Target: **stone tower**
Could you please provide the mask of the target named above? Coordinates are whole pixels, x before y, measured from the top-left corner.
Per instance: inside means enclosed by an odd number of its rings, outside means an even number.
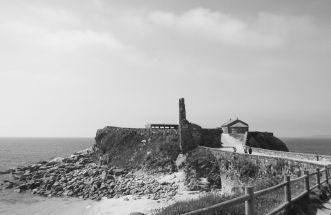
[[[184,98],[180,98],[179,101],[179,128],[180,148],[182,153],[186,153],[191,150],[197,147],[200,140],[200,137],[201,127],[191,123],[186,119],[186,114]]]
[[[187,121],[186,119],[186,115],[185,104],[184,98],[180,98],[179,101],[179,124],[180,124]]]

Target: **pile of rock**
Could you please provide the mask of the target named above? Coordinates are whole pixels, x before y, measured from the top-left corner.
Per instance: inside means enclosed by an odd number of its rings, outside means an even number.
[[[35,194],[47,196],[68,196],[89,199],[99,200],[103,197],[111,198],[115,198],[126,195],[143,196],[153,199],[168,198],[176,195],[178,189],[178,185],[174,183],[161,183],[149,176],[142,174],[138,175],[133,172],[129,172],[123,169],[102,165],[98,165],[93,162],[88,154],[75,154],[68,158],[55,160],[48,162],[41,162],[24,167],[12,170],[13,176],[17,179],[16,183],[7,180],[4,184],[6,189],[16,186],[15,191],[20,192],[30,190]]]

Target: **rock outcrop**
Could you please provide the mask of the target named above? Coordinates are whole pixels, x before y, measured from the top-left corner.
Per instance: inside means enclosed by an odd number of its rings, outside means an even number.
[[[62,196],[79,197],[79,198],[99,200],[103,197],[111,198],[115,198],[126,195],[134,195],[138,197],[145,196],[152,199],[170,198],[176,195],[178,187],[175,183],[160,183],[148,175],[140,174],[136,174],[132,171],[112,166],[98,165],[91,160],[91,154],[77,154],[77,153],[60,161],[55,161],[47,162],[45,161],[29,165],[25,167],[13,169],[13,176],[17,181],[5,181],[1,187],[8,189],[13,188],[15,192],[23,192],[29,190],[34,194],[46,196]]]
[[[186,176],[186,185],[188,189],[193,190],[207,190],[221,188],[220,168],[219,167],[218,161],[214,155],[210,152],[206,150],[201,148],[197,148],[197,149],[190,151],[187,156],[186,160],[184,163],[184,168]]]
[[[250,132],[248,133],[246,145],[249,146],[259,148],[267,149],[271,150],[284,151],[289,151],[285,143],[273,135],[273,133],[267,132],[260,132],[254,131],[256,132]]]
[[[95,140],[96,140],[94,148],[102,163],[128,169],[142,169],[148,172],[157,172],[170,173],[176,170],[175,161],[180,151],[179,144],[178,131],[175,129],[140,129],[126,128],[112,127],[108,126],[103,129],[98,130]]]

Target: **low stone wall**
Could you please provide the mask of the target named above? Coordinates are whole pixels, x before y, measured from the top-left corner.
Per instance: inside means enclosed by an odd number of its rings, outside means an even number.
[[[298,161],[285,157],[279,158],[281,157],[271,157],[267,155],[263,155],[245,154],[238,153],[225,151],[218,149],[205,148],[206,150],[210,150],[213,154],[220,162],[221,167],[227,165],[224,163],[228,163],[238,159],[247,159],[257,165],[261,168],[261,174],[265,174],[269,173],[273,174],[290,174],[294,176],[298,175],[300,171],[302,172],[306,170],[311,171],[315,171],[317,167],[321,169],[325,167],[324,165],[311,162],[307,161]]]
[[[253,152],[256,152],[265,154],[270,156],[274,156],[292,159],[303,159],[311,161],[322,161],[331,162],[331,156],[314,154],[300,153],[295,152],[291,152],[277,151],[264,149],[258,148],[254,148],[252,147]]]

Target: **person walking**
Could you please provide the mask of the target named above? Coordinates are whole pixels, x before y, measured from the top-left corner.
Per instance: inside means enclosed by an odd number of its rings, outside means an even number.
[[[252,149],[253,148],[249,147],[249,154],[252,154]]]

